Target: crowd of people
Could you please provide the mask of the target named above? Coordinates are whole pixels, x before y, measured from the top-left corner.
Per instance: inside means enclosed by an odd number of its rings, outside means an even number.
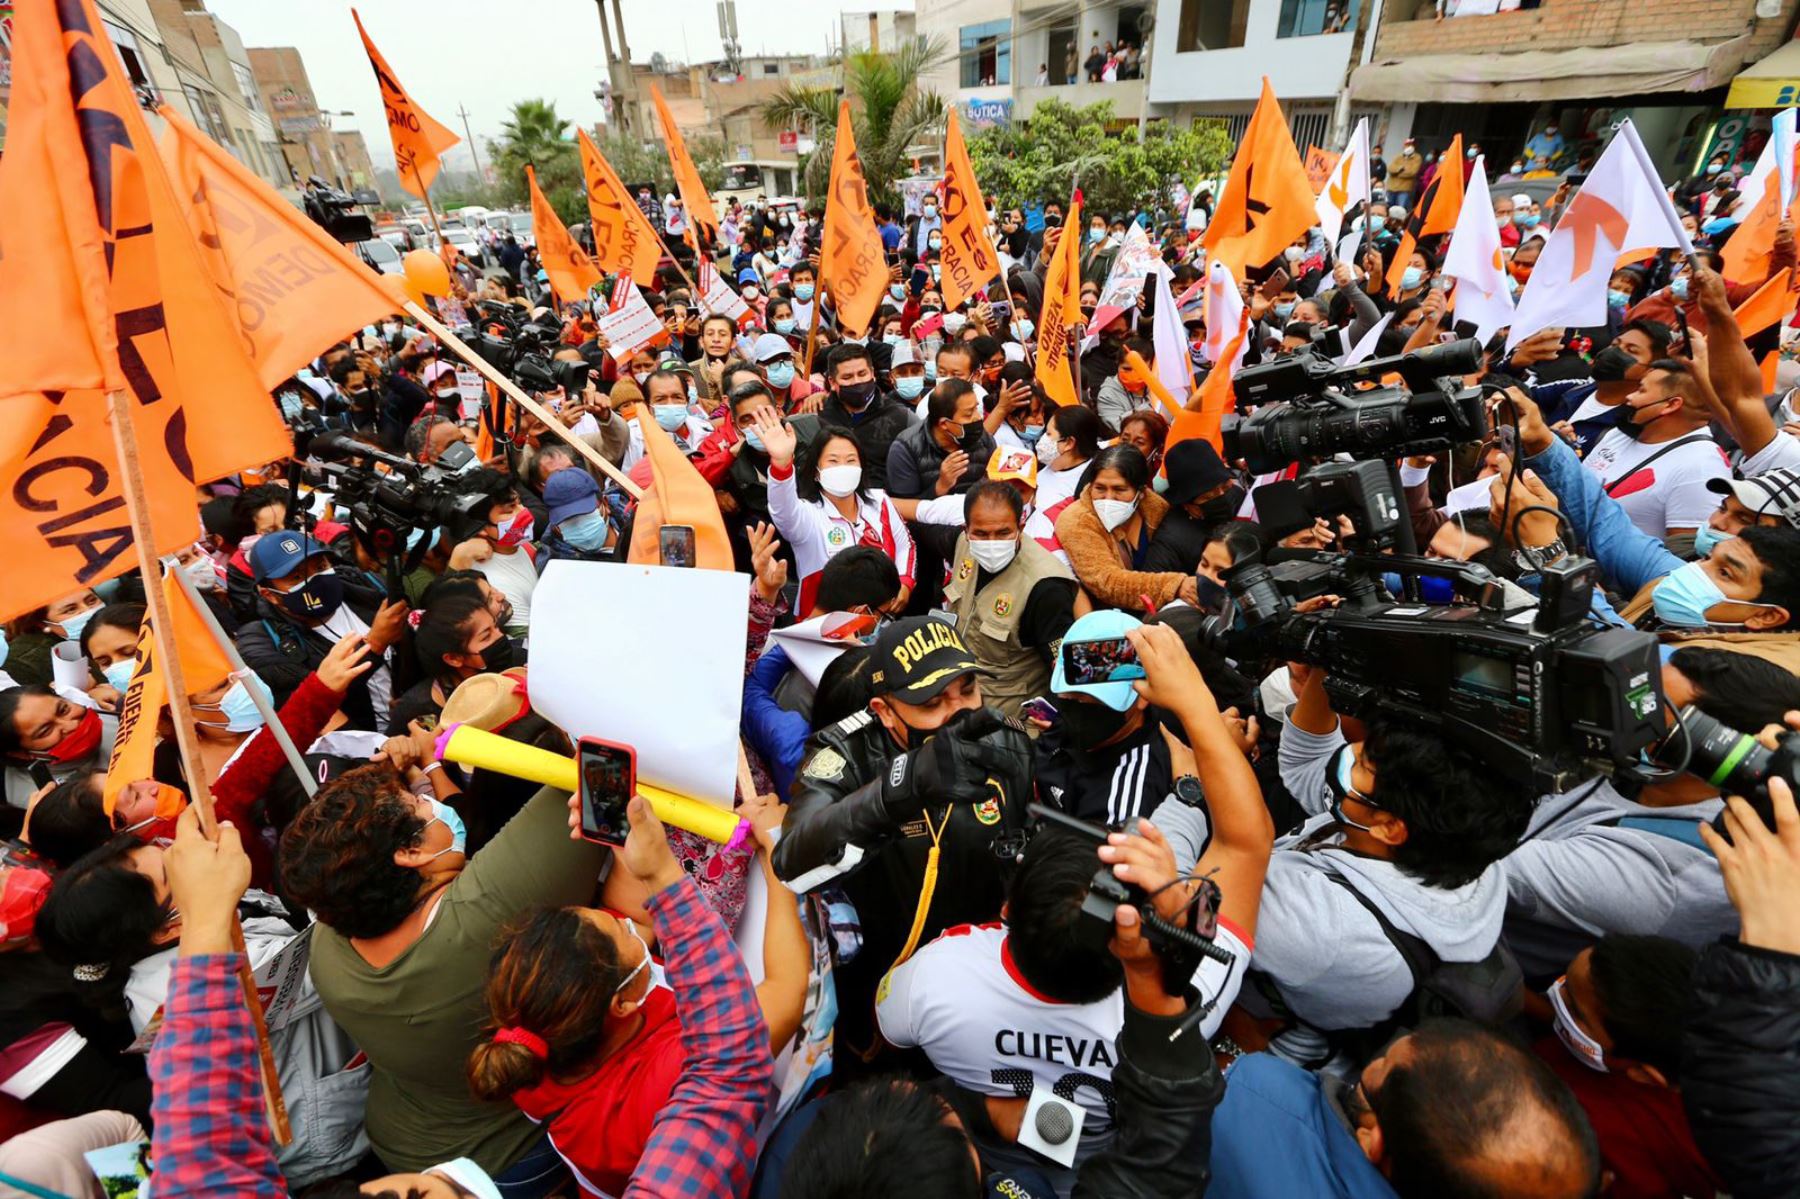
[[[440,309],[468,334],[542,329],[565,386],[529,388],[562,428],[464,389],[457,358],[406,318],[361,330],[273,391],[300,443],[332,431],[428,469],[456,503],[411,530],[402,563],[380,556],[307,451],[202,488],[192,545],[174,557],[245,668],[190,699],[199,755],[183,756],[165,707],[152,769],[109,801],[108,764],[140,653],[147,581],[128,573],[8,622],[0,703],[0,938],[0,1194],[91,1194],[82,1151],[145,1138],[156,1199],[180,1196],[1192,1196],[1765,1196],[1791,1193],[1800,1154],[1800,814],[1781,780],[1763,797],[1722,794],[1726,774],[1592,772],[1560,793],[1535,795],[1464,743],[1398,711],[1341,712],[1330,665],[1232,655],[1211,633],[1242,567],[1288,550],[1361,549],[1354,526],[1258,508],[1259,490],[1318,464],[1258,475],[1202,437],[1175,440],[1157,388],[1156,294],[1187,294],[1205,278],[1201,240],[1176,211],[1088,212],[1071,228],[1056,200],[988,212],[1000,273],[974,296],[946,304],[938,196],[907,217],[879,210],[889,290],[869,329],[845,328],[820,277],[821,212],[732,204],[709,254],[748,312],[712,313],[671,268],[641,284],[661,334],[622,354],[589,304],[541,302],[516,264],[462,278]],[[1765,281],[1718,273],[1734,209],[1711,184],[1676,189],[1700,252],[1648,254],[1615,270],[1606,323],[1489,342],[1466,380],[1494,396],[1481,440],[1395,463],[1421,552],[1486,568],[1508,609],[1532,607],[1561,562],[1598,563],[1590,622],[1649,633],[1662,645],[1660,694],[1777,750],[1800,721],[1800,377],[1783,328],[1743,335],[1733,306]],[[571,737],[532,704],[534,666],[567,653],[532,615],[548,564],[641,562],[663,437],[705,482],[750,602],[721,618],[744,635],[739,812],[754,834],[725,845],[662,824],[637,797],[622,846],[584,839],[575,796],[442,758],[438,732],[459,725],[572,757]],[[1246,365],[1342,356],[1379,327],[1377,354],[1402,354],[1465,336],[1441,276],[1445,238],[1419,238],[1387,285],[1427,164],[1410,141],[1385,163],[1347,259],[1315,227],[1245,282]],[[1078,403],[1054,403],[1035,370],[1048,266],[1070,237],[1081,237]],[[1570,198],[1495,200],[1508,274],[1523,283]],[[1135,222],[1169,265],[1172,288],[1099,313],[1114,258]],[[657,613],[594,610],[592,637],[654,639],[677,677],[693,632]],[[1201,309],[1182,304],[1184,372],[1215,372]],[[787,1086],[803,1043],[828,1045],[829,1069]],[[635,679],[593,677],[593,705],[631,704]],[[264,1076],[278,1080],[291,1137],[272,1136]],[[638,202],[677,236],[684,216],[645,188]],[[1096,47],[1083,65],[1092,79],[1135,68]],[[209,840],[192,797],[203,781],[221,831]],[[1771,275],[1794,262],[1785,222],[1767,258]],[[264,998],[266,1034],[243,999],[246,965]],[[299,778],[257,699],[304,755]]]

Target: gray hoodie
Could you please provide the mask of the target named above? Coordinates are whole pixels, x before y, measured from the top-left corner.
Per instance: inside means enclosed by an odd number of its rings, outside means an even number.
[[[1314,815],[1299,830],[1276,841],[1262,892],[1255,948],[1255,966],[1275,984],[1288,1008],[1301,1022],[1321,1030],[1367,1028],[1390,1016],[1414,990],[1410,969],[1373,916],[1329,876],[1335,874],[1378,907],[1395,927],[1421,938],[1445,961],[1474,962],[1486,957],[1498,940],[1505,911],[1506,885],[1501,864],[1493,864],[1472,882],[1452,890],[1426,885],[1388,862],[1349,852],[1338,845],[1324,779],[1325,767],[1344,739],[1340,731],[1312,735],[1289,724],[1283,730],[1280,748],[1280,775],[1298,802]],[[1316,1039],[1293,1056],[1314,1056],[1323,1044]]]
[[[1506,859],[1508,898],[1506,937],[1528,978],[1559,974],[1577,953],[1606,933],[1663,935],[1698,949],[1724,935],[1736,934],[1740,923],[1724,889],[1717,862],[1710,852],[1677,836],[1615,825],[1622,818],[1664,818],[1674,821],[1668,832],[1685,833],[1696,823],[1713,819],[1723,806],[1719,798],[1675,807],[1649,807],[1627,800],[1603,779],[1561,794],[1541,798],[1523,843]]]

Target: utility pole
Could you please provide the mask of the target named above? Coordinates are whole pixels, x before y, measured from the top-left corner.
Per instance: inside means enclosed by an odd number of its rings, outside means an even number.
[[[1150,101],[1150,80],[1152,65],[1151,40],[1156,20],[1153,11],[1147,10],[1139,16],[1137,25],[1140,38],[1140,59],[1142,66],[1142,91],[1137,125],[1140,144],[1144,136]]]
[[[466,136],[471,154],[474,160],[475,170],[479,181],[486,183],[485,175],[481,166],[477,146],[468,122],[469,115],[466,111],[466,107],[459,104],[458,114],[464,124]]]
[[[1372,47],[1374,42],[1368,40],[1374,32],[1370,27],[1378,19],[1377,15],[1381,10],[1374,0],[1359,0],[1356,13],[1356,24],[1343,80],[1334,108],[1332,122],[1327,144],[1331,147],[1343,147],[1349,138],[1351,123],[1351,101],[1350,88],[1351,78],[1366,56],[1365,45]]]

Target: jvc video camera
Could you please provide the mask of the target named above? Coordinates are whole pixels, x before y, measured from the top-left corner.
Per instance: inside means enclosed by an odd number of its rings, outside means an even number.
[[[1264,472],[1344,453],[1360,458],[1414,455],[1482,438],[1486,427],[1480,388],[1461,387],[1460,377],[1480,369],[1482,358],[1480,343],[1464,340],[1343,367],[1307,350],[1268,363],[1244,368],[1232,380],[1238,408],[1248,416],[1226,415],[1223,427],[1226,460],[1244,459],[1252,471]],[[1385,380],[1398,374],[1399,384]]]

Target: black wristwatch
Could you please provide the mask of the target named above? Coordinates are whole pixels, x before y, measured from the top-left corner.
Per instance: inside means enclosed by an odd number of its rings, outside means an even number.
[[[1190,807],[1199,808],[1204,806],[1204,792],[1200,781],[1196,775],[1184,774],[1175,779],[1173,785],[1173,793],[1176,799]]]

